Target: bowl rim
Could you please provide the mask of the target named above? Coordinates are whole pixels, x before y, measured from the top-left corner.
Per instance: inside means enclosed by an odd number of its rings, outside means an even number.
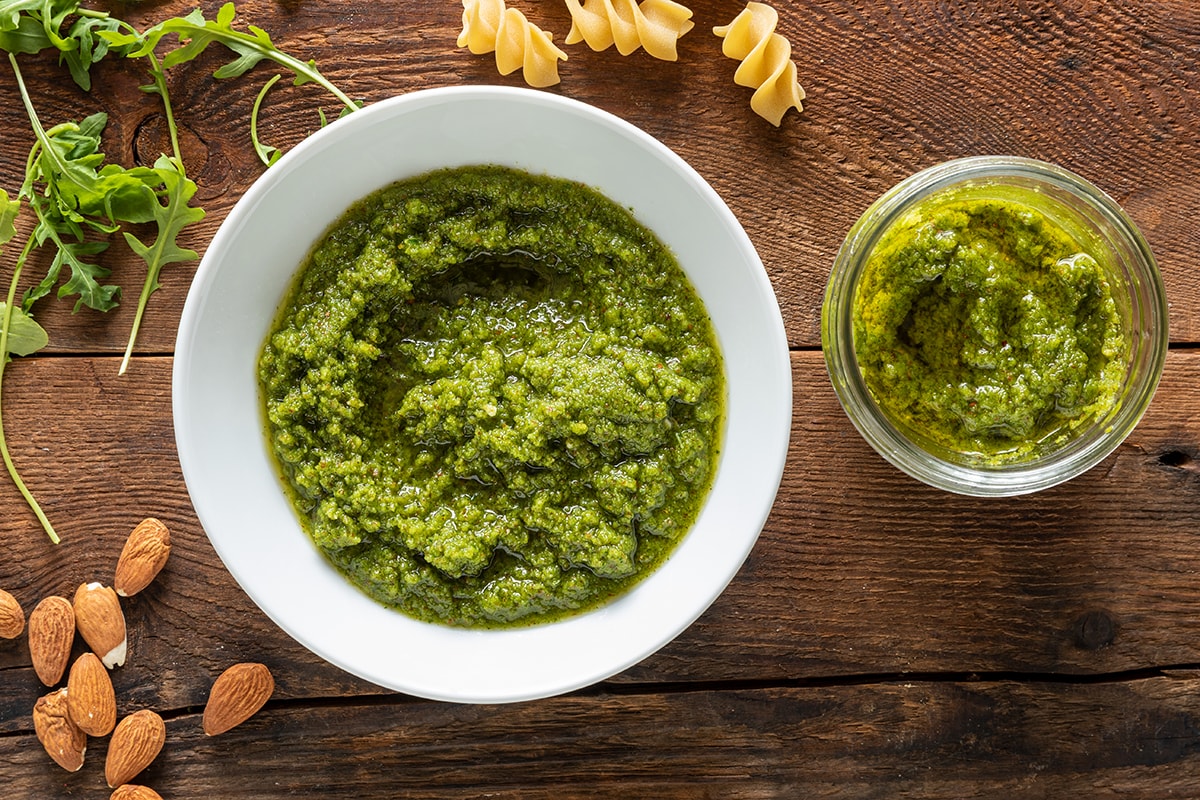
[[[836,255],[823,301],[821,329],[827,370],[841,405],[864,439],[889,463],[930,486],[963,495],[981,497],[1009,497],[1040,491],[1063,483],[1087,471],[1111,454],[1134,429],[1148,408],[1160,380],[1169,343],[1168,308],[1164,283],[1151,249],[1135,223],[1112,197],[1082,176],[1050,162],[1021,156],[978,155],[945,160],[908,176],[877,198],[851,227]],[[942,457],[908,435],[883,412],[866,387],[854,353],[852,324],[854,295],[866,262],[878,241],[890,226],[901,222],[913,206],[927,198],[967,185],[998,185],[1022,180],[1038,184],[1033,192],[1058,192],[1075,198],[1087,212],[1111,227],[1116,243],[1128,249],[1130,256],[1118,265],[1120,290],[1130,297],[1140,318],[1131,319],[1130,370],[1120,403],[1090,439],[1074,439],[1065,446],[1035,461],[996,466],[963,464]]]
[[[251,185],[222,222],[204,254],[186,298],[177,334],[172,379],[172,407],[177,451],[186,485],[201,526],[230,574],[258,607],[291,637],[328,662],[352,674],[388,688],[431,699],[480,703],[513,702],[561,694],[608,678],[651,655],[692,624],[722,592],[743,564],[770,514],[782,478],[790,436],[792,401],[790,359],[782,319],[771,283],[747,234],[713,188],[687,163],[664,144],[625,120],[581,101],[529,89],[498,86],[456,86],[420,90],[379,101],[334,122],[299,143]],[[669,608],[669,622],[660,625],[651,640],[637,640],[615,653],[605,653],[562,674],[535,677],[507,685],[451,685],[399,676],[379,661],[367,664],[333,651],[304,627],[291,610],[278,607],[277,598],[264,588],[262,577],[248,570],[242,546],[221,530],[230,511],[218,508],[198,448],[205,432],[198,420],[198,401],[191,396],[204,376],[197,374],[198,354],[211,352],[204,326],[216,313],[206,298],[221,277],[220,265],[244,233],[254,212],[269,202],[290,174],[319,159],[335,145],[353,143],[359,131],[438,108],[472,103],[505,103],[533,112],[573,117],[622,140],[663,165],[708,208],[744,258],[747,289],[764,308],[775,308],[760,321],[764,335],[761,358],[772,376],[771,384],[760,388],[771,411],[771,435],[756,443],[760,480],[746,507],[737,509],[740,531],[725,548],[726,562],[717,569],[706,566],[704,601]],[[543,647],[544,631],[575,626],[582,620],[629,614],[618,607],[684,558],[689,532],[665,565],[612,604],[545,625],[501,630],[454,629],[417,622],[394,611],[385,611],[405,621],[406,635],[417,626],[435,627],[457,639],[455,653]],[[726,438],[714,480],[719,482],[730,447]],[[392,174],[384,184],[424,171]],[[681,257],[681,265],[690,278],[693,272]],[[732,411],[727,407],[726,436]],[[262,343],[254,342],[255,358]],[[668,595],[656,589],[659,600]]]

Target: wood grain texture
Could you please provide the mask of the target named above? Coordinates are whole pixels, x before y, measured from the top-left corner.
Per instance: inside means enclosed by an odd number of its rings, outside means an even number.
[[[774,798],[1200,798],[1200,349],[1200,231],[1200,7],[1190,0],[780,0],[776,5],[809,99],[777,129],[755,116],[711,27],[731,21],[741,0],[695,0],[695,30],[681,39],[677,63],[571,45],[560,85],[547,90],[601,107],[639,126],[682,155],[723,197],[757,246],[779,299],[792,352],[795,409],[789,458],[776,506],[748,562],[708,612],[666,648],[604,684],[558,699],[493,708],[429,703],[384,690],[327,665],[273,626],[233,581],[199,527],[178,466],[171,423],[170,372],[175,330],[196,264],[168,267],[147,316],[130,376],[116,374],[143,273],[121,244],[102,258],[126,293],[124,306],[104,316],[47,297],[36,312],[53,339],[48,355],[16,360],[5,375],[4,421],[15,460],[65,540],[52,548],[8,481],[0,481],[0,584],[30,610],[42,596],[110,577],[127,533],[148,514],[172,528],[172,559],[152,587],[123,603],[130,627],[129,662],[112,673],[121,714],[150,707],[168,718],[168,747],[143,778],[168,798],[300,796]],[[878,195],[910,173],[952,157],[1004,152],[1052,160],[1091,179],[1121,202],[1151,243],[1167,282],[1173,347],[1156,401],[1129,440],[1090,474],[1032,497],[987,502],[937,492],[891,468],[858,435],[834,398],[819,349],[820,306],[829,269],[846,230]],[[462,6],[457,1],[245,0],[237,25],[255,24],[366,103],[422,88],[468,84],[522,85],[518,75],[500,77],[491,59],[455,47]],[[247,119],[258,88],[277,70],[263,63],[240,81],[210,78],[225,56],[215,51],[170,73],[186,163],[208,217],[181,242],[200,251],[262,169],[251,148]],[[138,64],[101,63],[91,94],[76,89],[50,54],[20,60],[43,123],[108,112],[105,151],[125,165],[151,162],[166,146],[164,119]],[[94,741],[84,770],[71,776],[52,765],[33,738],[30,710],[41,692],[23,638],[0,642],[0,780],[6,796],[103,798],[104,741]],[[268,663],[278,683],[274,700],[246,725],[213,740],[200,734],[200,712],[214,677],[239,660]],[[284,150],[302,142],[337,105],[318,88],[280,82],[265,99],[261,135]],[[32,138],[6,64],[0,70],[0,186],[15,192]],[[510,0],[561,43],[570,24],[564,3]],[[107,6],[140,26],[193,9],[192,1]],[[26,282],[47,266],[35,255]]]
[[[163,754],[137,779],[171,798],[241,798],[490,797],[526,799],[645,797],[685,800],[766,800],[770,798],[938,798],[949,800],[1085,797],[1129,800],[1191,797],[1200,775],[1200,684],[1192,674],[1099,685],[999,682],[889,682],[866,686],[754,689],[630,695],[595,693],[509,706],[467,706],[394,700],[311,707],[274,703],[231,733],[205,738],[195,710],[170,717]],[[94,741],[81,771],[69,775],[50,762],[29,733],[3,738],[0,773],[13,797],[107,797],[101,772],[106,741]]]

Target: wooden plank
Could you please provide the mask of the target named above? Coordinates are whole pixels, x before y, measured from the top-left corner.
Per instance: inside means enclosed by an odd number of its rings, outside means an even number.
[[[712,609],[676,642],[622,676],[633,681],[665,676],[696,679],[713,674],[710,657],[738,670],[728,675],[794,677],[828,674],[953,670],[1100,673],[1197,661],[1200,632],[1200,541],[1197,528],[1200,482],[1200,353],[1171,353],[1157,398],[1138,428],[1112,456],[1075,481],[1031,496],[992,500],[971,499],[931,489],[892,468],[869,448],[840,411],[818,353],[799,353],[793,357],[795,424],[783,484],[772,516],[746,566]]]
[[[216,738],[203,737],[196,708],[169,716],[166,748],[139,780],[168,797],[274,798],[453,797],[571,798],[650,797],[667,799],[866,798],[918,797],[936,799],[1081,797],[1130,800],[1193,796],[1200,779],[1200,684],[1192,676],[1094,684],[991,682],[897,682],[863,685],[634,694],[589,694],[507,706],[468,706],[392,699],[336,705],[276,702],[239,728]],[[12,797],[106,797],[102,767],[108,741],[92,740],[83,770],[68,775],[50,761],[27,728],[0,739],[0,779]]]
[[[795,353],[796,417],[789,462],[775,511],[746,566],[712,609],[670,646],[615,679],[619,682],[755,680],[772,681],[901,673],[1025,672],[1099,674],[1200,662],[1200,549],[1197,545],[1196,510],[1200,497],[1200,352],[1172,352],[1159,399],[1131,439],[1104,464],[1068,485],[1028,498],[987,502],[930,490],[889,467],[858,437],[833,397],[819,352]],[[70,594],[83,580],[109,580],[125,536],[140,519],[152,514],[169,523],[176,541],[172,559],[158,584],[126,604],[131,629],[130,664],[113,674],[120,690],[140,702],[179,710],[202,702],[210,682],[223,667],[240,660],[263,660],[279,670],[281,698],[370,694],[377,690],[321,662],[275,628],[236,586],[197,525],[175,460],[169,401],[170,359],[139,359],[135,376],[116,377],[114,359],[25,358],[13,363],[5,388],[5,422],[15,460],[65,539],[58,548],[49,545],[10,484],[0,481],[0,541],[6,542],[0,582],[30,610],[46,593]],[[40,692],[23,640],[0,644],[0,732],[10,730]]]
[[[1196,217],[1200,217],[1200,152],[1193,132],[1200,128],[1200,71],[1193,53],[1200,40],[1200,8],[1188,0],[1136,4],[1073,3],[1001,4],[987,11],[933,0],[910,2],[780,2],[780,32],[789,37],[808,97],[805,112],[776,129],[749,111],[748,91],[731,83],[735,62],[724,57],[711,28],[733,19],[740,2],[694,1],[696,29],[682,39],[676,64],[573,46],[554,92],[597,105],[638,125],[683,155],[728,202],[757,246],[776,289],[793,346],[819,345],[819,309],[828,272],[844,233],[874,198],[907,175],[948,158],[985,153],[1009,153],[1048,159],[1086,175],[1119,200],[1146,234],[1167,276],[1174,341],[1200,342]],[[363,8],[354,2],[303,4],[283,10],[263,0],[240,2],[240,22],[266,26],[280,46],[310,58],[351,95],[373,102],[414,89],[461,84],[522,85],[518,75],[499,77],[490,56],[474,56],[454,45],[462,20],[458,3],[434,2]],[[185,240],[202,252],[221,221],[262,169],[250,147],[247,120],[255,94],[271,71],[264,64],[245,80],[217,82],[208,75],[221,61],[216,53],[173,71],[172,87],[190,173],[200,185],[198,199],[210,214]],[[136,91],[145,78],[139,65],[100,64],[92,94],[75,90],[51,56],[21,58],[28,83],[46,123],[109,111],[108,153],[123,163],[150,162],[166,145],[155,99]],[[103,261],[126,291],[125,306],[100,319],[89,312],[72,317],[69,303],[46,301],[41,312],[58,351],[90,353],[123,349],[142,272],[121,244]],[[278,86],[265,102],[261,133],[269,143],[289,148],[317,128],[316,106],[336,110],[318,88]],[[194,264],[166,269],[139,342],[141,352],[169,353]],[[32,137],[17,113],[0,132],[0,185],[15,192]],[[194,7],[182,1],[123,9],[130,19],[147,23]],[[565,5],[547,3],[529,12],[562,38],[570,24]],[[0,80],[0,108],[20,109],[13,81]]]

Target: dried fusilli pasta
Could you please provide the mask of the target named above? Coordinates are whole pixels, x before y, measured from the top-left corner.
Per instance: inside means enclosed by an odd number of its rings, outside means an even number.
[[[800,112],[805,94],[798,82],[796,64],[790,59],[791,47],[787,39],[775,32],[779,14],[771,6],[757,2],[749,2],[744,10],[728,25],[714,28],[714,33],[723,38],[722,51],[726,56],[742,61],[735,73],[734,80],[738,85],[756,88],[751,100],[751,109],[778,127],[787,110],[793,106]]]
[[[501,74],[506,75],[522,67],[524,80],[532,87],[544,87],[559,83],[558,60],[567,60],[567,55],[552,43],[552,35],[529,22],[519,10],[505,7],[505,0],[462,0],[464,8],[463,17],[463,29],[457,40],[458,47],[466,46],[471,52],[479,55],[495,51],[497,68]]]
[[[670,0],[644,0],[640,4],[632,0],[582,0],[565,0],[573,21],[565,42],[571,44],[584,41],[595,51],[604,50],[615,43],[621,55],[628,55],[641,46],[650,56],[674,62],[677,58],[676,43],[679,38],[694,27],[691,9]]]

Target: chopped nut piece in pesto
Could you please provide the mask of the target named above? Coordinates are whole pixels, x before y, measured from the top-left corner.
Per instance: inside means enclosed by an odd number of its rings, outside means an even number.
[[[725,389],[722,362],[705,309],[670,252],[625,210],[583,185],[494,166],[439,171],[392,185],[359,202],[315,246],[263,347],[259,368],[269,440],[303,524],[327,557],[370,596],[418,618],[457,626],[488,627],[531,624],[596,606],[628,589],[661,563],[693,523],[708,490],[718,456]]]
[[[1000,465],[1028,459],[1061,445],[1087,425],[1105,418],[1116,404],[1128,367],[1128,338],[1104,268],[1086,246],[1050,217],[1030,205],[1008,199],[951,195],[930,198],[884,233],[869,258],[858,288],[853,312],[855,353],[864,379],[874,399],[891,419],[946,449],[962,453],[978,463]]]

